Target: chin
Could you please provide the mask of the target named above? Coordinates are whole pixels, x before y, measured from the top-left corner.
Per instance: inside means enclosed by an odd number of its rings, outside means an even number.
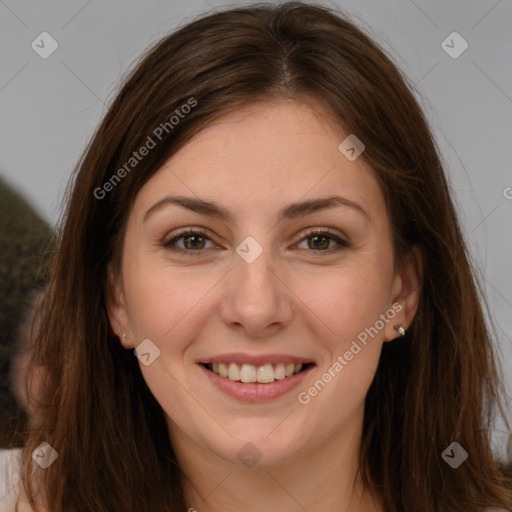
[[[286,429],[278,430],[276,427],[281,419],[268,429],[265,421],[265,428],[258,431],[241,430],[239,433],[230,431],[234,438],[224,436],[223,442],[215,443],[210,437],[208,441],[208,448],[222,458],[234,464],[249,467],[269,467],[278,465],[300,453],[302,447],[299,443],[300,437]]]

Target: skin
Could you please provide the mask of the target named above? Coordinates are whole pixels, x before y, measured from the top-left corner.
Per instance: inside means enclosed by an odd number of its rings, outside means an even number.
[[[167,415],[170,437],[186,477],[183,482],[188,506],[201,511],[255,511],[278,510],[283,512],[384,511],[379,498],[364,490],[357,473],[365,395],[374,377],[383,343],[399,337],[393,325],[409,326],[417,310],[421,280],[421,258],[415,249],[395,274],[390,223],[381,191],[372,169],[360,157],[351,163],[337,148],[347,135],[315,99],[250,104],[227,114],[200,132],[151,177],[137,195],[127,223],[120,270],[110,270],[108,308],[111,324],[126,349],[133,349],[148,338],[160,349],[160,354],[149,367],[139,363],[146,382]],[[316,365],[299,388],[271,401],[259,403],[240,402],[216,389],[196,363],[199,359],[232,352],[251,354],[284,353],[315,361]],[[365,329],[373,325],[395,303],[402,308],[306,406],[298,402],[297,393],[308,390]],[[338,194],[358,203],[366,213],[347,206],[337,206],[277,223],[277,211],[291,203]],[[167,195],[194,197],[215,202],[232,212],[232,221],[219,220],[170,204],[154,210],[144,222],[145,212]],[[189,227],[204,229],[210,240],[180,238],[174,245],[195,253],[189,256],[173,252],[161,245]],[[237,246],[250,235],[264,250],[254,262],[248,263],[236,253]],[[245,467],[236,455],[250,441],[262,455],[254,467]],[[309,230],[328,228],[351,245],[343,248],[334,240],[307,238]]]

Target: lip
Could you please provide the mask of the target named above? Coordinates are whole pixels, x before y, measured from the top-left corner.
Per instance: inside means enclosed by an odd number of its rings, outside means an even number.
[[[240,353],[230,353],[207,358],[197,361],[197,363],[203,365],[211,363],[225,363],[250,364],[256,366],[261,366],[268,363],[273,364],[283,363],[286,364],[292,363],[297,364],[302,363],[306,364],[311,363],[315,363],[314,361],[306,358],[302,358],[284,354],[275,354],[251,355]]]
[[[198,363],[199,367],[210,381],[213,384],[222,392],[240,401],[257,403],[276,399],[296,389],[316,365],[312,364],[300,372],[284,379],[265,384],[259,383],[243,383],[240,381],[233,381],[225,377],[221,377],[205,367],[203,363]],[[244,356],[244,362],[250,364],[251,359]],[[218,358],[213,358],[210,362],[217,362]],[[238,362],[233,359],[229,359],[228,362]],[[226,362],[226,359],[220,359],[220,362]],[[297,363],[305,360],[296,359]],[[263,361],[270,363],[268,358]],[[281,358],[278,362],[285,362]],[[288,362],[293,362],[296,360],[288,360]],[[256,360],[260,361],[259,356]]]

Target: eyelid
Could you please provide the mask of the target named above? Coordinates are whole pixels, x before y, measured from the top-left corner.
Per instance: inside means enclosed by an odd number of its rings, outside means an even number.
[[[167,249],[177,252],[185,253],[190,254],[194,253],[199,254],[204,251],[204,249],[195,251],[193,250],[183,249],[172,244],[185,237],[190,236],[197,235],[201,237],[214,243],[211,236],[208,235],[207,231],[203,228],[189,227],[173,235],[169,238],[165,237],[160,244],[162,246]]]
[[[327,238],[336,242],[337,246],[324,250],[313,250],[303,249],[314,256],[312,257],[321,257],[335,254],[342,250],[347,249],[352,247],[352,244],[348,241],[348,237],[343,234],[336,232],[329,228],[321,227],[315,228],[308,228],[299,235],[296,242],[294,242],[294,246],[305,241],[309,238],[316,236],[324,236]]]
[[[297,242],[293,242],[296,243],[302,241],[307,238],[316,235],[328,235],[338,240],[348,243],[348,237],[342,233],[332,230],[334,229],[318,226],[320,227],[315,227],[307,228],[299,233],[297,236]]]

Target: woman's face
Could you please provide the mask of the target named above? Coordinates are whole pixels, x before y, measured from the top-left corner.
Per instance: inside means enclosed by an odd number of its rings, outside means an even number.
[[[352,161],[338,147],[349,134],[337,129],[320,104],[288,101],[252,104],[227,115],[202,131],[151,177],[138,194],[128,219],[120,274],[111,280],[109,312],[114,331],[122,338],[125,348],[139,347],[140,367],[147,385],[167,415],[172,441],[192,444],[203,451],[236,463],[275,464],[316,449],[337,435],[350,435],[361,431],[365,396],[375,374],[383,342],[397,338],[396,323],[408,326],[414,313],[414,269],[395,274],[390,226],[384,199],[372,170],[360,157]]]

